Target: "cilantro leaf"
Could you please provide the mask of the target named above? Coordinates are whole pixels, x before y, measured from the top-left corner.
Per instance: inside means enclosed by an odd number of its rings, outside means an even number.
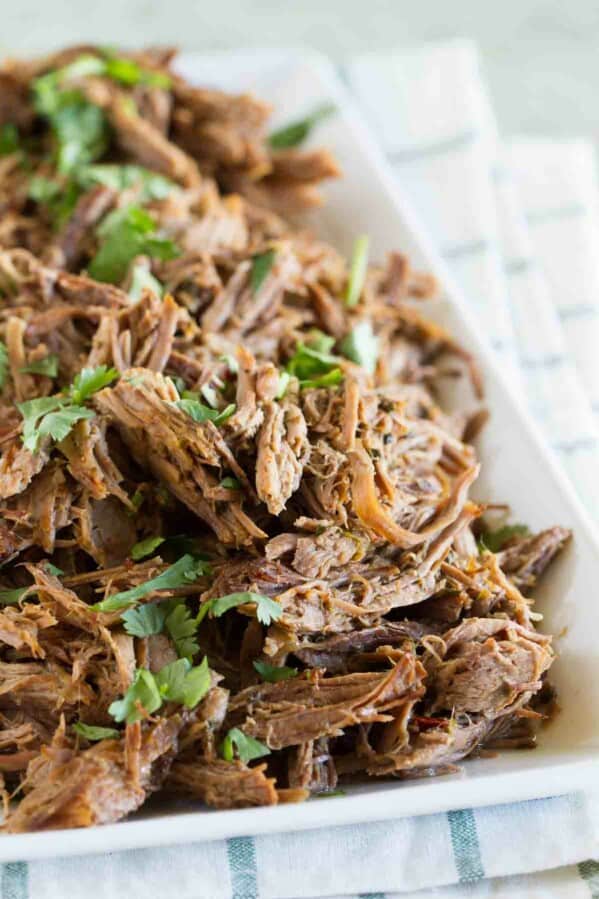
[[[29,184],[28,197],[38,203],[46,207],[55,228],[60,229],[70,217],[73,212],[81,193],[80,188],[74,180],[69,180],[64,183],[39,175],[32,178]]]
[[[192,668],[186,676],[183,685],[183,704],[188,708],[194,708],[208,692],[211,686],[211,677],[207,657],[204,657],[200,665]]]
[[[195,638],[197,627],[197,622],[183,601],[174,606],[166,617],[165,626],[168,633],[175,644],[179,657],[186,657],[190,659],[199,651],[199,646]]]
[[[116,729],[98,726],[88,725],[79,721],[72,725],[73,731],[80,736],[91,742],[106,739],[119,739],[122,733]]]
[[[286,392],[290,382],[291,376],[288,371],[280,371],[279,374],[279,379],[277,391],[275,397],[277,399],[282,399]]]
[[[231,477],[230,476],[224,478],[220,481],[219,486],[228,489],[233,490],[237,490],[241,489],[241,484],[237,478]]]
[[[104,114],[100,108],[89,103],[79,95],[70,102],[60,106],[50,117],[50,123],[58,144],[57,157],[57,167],[60,173],[69,173],[80,165],[92,162],[104,153],[108,145],[108,127]]]
[[[139,300],[144,290],[149,289],[159,297],[163,297],[163,287],[159,280],[152,275],[146,265],[139,263],[134,266],[132,270],[130,287],[128,293],[129,297],[135,301]]]
[[[53,413],[64,405],[66,401],[64,397],[55,396],[53,397],[43,397],[25,401],[16,405],[23,418],[23,426],[22,441],[25,447],[33,453],[36,452],[39,444],[40,436],[39,430],[40,422],[48,414]]]
[[[340,345],[340,349],[344,356],[362,367],[370,373],[374,373],[377,363],[379,346],[377,337],[373,334],[372,323],[368,320],[361,320],[343,340]]]
[[[134,60],[124,57],[109,56],[104,63],[106,75],[116,81],[128,86],[133,86],[139,84],[145,84],[152,86],[168,89],[171,85],[171,80],[165,73],[148,70],[143,68]]]
[[[143,203],[164,198],[177,188],[176,184],[167,178],[141,166],[130,164],[121,165],[113,164],[96,164],[82,167],[77,173],[77,180],[84,190],[99,184],[109,187],[118,193],[129,188],[136,187],[139,191],[137,198],[138,202]]]
[[[207,658],[205,657],[200,665],[193,668],[190,661],[186,658],[181,658],[165,666],[155,676],[156,682],[161,695],[165,700],[175,702],[189,708],[194,708],[210,689],[211,681]]]
[[[132,683],[125,693],[122,699],[113,701],[109,707],[108,712],[116,721],[131,724],[158,710],[162,704],[162,697],[153,675],[148,669],[137,669]]]
[[[139,206],[129,206],[115,211],[107,216],[97,230],[98,235],[101,239],[100,247],[91,262],[88,269],[91,277],[104,282],[118,283],[122,281],[132,260],[139,255],[147,255],[165,260],[174,258],[179,254],[179,250],[171,240],[162,238],[157,234],[155,220]]]
[[[5,123],[0,129],[0,156],[10,155],[19,149],[19,134],[16,126],[12,123]]]
[[[220,748],[222,757],[227,761],[234,761],[234,749],[236,749],[239,760],[245,764],[250,761],[270,754],[270,749],[259,741],[245,734],[238,728],[231,728],[223,740]]]
[[[6,381],[8,373],[8,354],[6,346],[1,340],[0,342],[0,388],[2,388]]]
[[[276,257],[276,251],[272,248],[260,254],[257,254],[252,257],[252,266],[250,276],[250,285],[253,295],[258,292],[269,273]]]
[[[20,371],[23,373],[27,373],[43,375],[54,379],[58,373],[58,356],[55,354],[50,354],[44,358],[33,362],[28,365],[21,368]]]
[[[297,668],[282,666],[273,666],[266,662],[257,660],[252,663],[254,668],[264,681],[274,683],[295,677],[299,673]]]
[[[0,604],[9,605],[17,604],[25,594],[29,588],[21,588],[0,590]]]
[[[94,368],[84,368],[75,377],[69,391],[70,397],[75,404],[81,404],[87,400],[93,394],[111,383],[119,376],[119,372],[113,368],[109,368],[105,365],[101,365]]]
[[[137,561],[153,554],[154,550],[158,548],[164,542],[166,538],[159,536],[155,536],[153,537],[149,537],[136,543],[130,550],[130,556],[133,560]]]
[[[106,612],[115,611],[133,604],[153,591],[173,589],[192,583],[202,576],[210,573],[210,565],[203,560],[198,559],[190,554],[185,554],[177,562],[170,566],[159,575],[135,587],[117,593],[90,607],[97,611]]]
[[[331,115],[336,111],[332,104],[326,104],[317,108],[303,119],[291,123],[279,129],[271,134],[268,139],[269,144],[274,149],[284,149],[296,146],[300,144],[306,139],[317,124]]]
[[[494,553],[500,552],[506,543],[513,538],[519,536],[526,536],[530,534],[530,530],[526,525],[520,524],[506,525],[494,531],[484,530],[480,537],[479,544],[482,549],[486,549]]]
[[[315,378],[300,381],[300,387],[303,389],[325,387],[335,386],[341,383],[343,379],[343,371],[339,368],[335,368],[327,373]]]
[[[310,336],[308,343],[299,342],[294,355],[287,363],[286,370],[288,374],[297,377],[302,388],[320,386],[329,386],[339,383],[343,378],[343,374],[338,365],[339,357],[329,352],[334,342],[334,338],[332,338],[317,331]]]
[[[368,263],[369,239],[366,235],[362,235],[356,240],[350,265],[350,269],[345,298],[345,302],[348,307],[353,307],[358,303],[362,292],[366,276]]]
[[[273,621],[278,620],[282,614],[282,607],[275,601],[264,595],[248,591],[229,594],[222,597],[214,598],[204,603],[201,607],[197,619],[198,625],[210,611],[211,617],[219,617],[230,609],[247,604],[255,604],[258,621],[267,626]]]
[[[209,407],[194,399],[185,398],[180,400],[176,401],[175,405],[189,416],[195,421],[199,423],[209,420],[218,426],[233,414],[236,408],[235,404],[229,404],[221,411]]]
[[[145,637],[162,632],[166,615],[165,611],[157,604],[148,604],[137,608],[132,608],[124,612],[121,616],[125,631],[132,636]]]
[[[64,571],[50,562],[46,560],[45,565],[48,572],[52,575],[58,577],[64,574]]]
[[[84,419],[89,419],[95,417],[94,411],[85,407],[76,405],[67,405],[55,411],[50,412],[43,417],[37,428],[37,439],[38,441],[45,436],[50,436],[55,442],[59,442],[65,438],[70,432],[77,421]]]

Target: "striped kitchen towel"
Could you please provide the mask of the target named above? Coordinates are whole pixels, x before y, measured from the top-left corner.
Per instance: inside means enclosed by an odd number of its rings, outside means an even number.
[[[345,70],[346,79],[381,142],[398,177],[433,234],[484,325],[494,336],[494,346],[510,376],[523,385],[531,410],[577,488],[591,498],[590,509],[597,517],[597,416],[599,412],[599,336],[599,239],[593,157],[586,143],[518,140],[506,144],[498,140],[475,49],[466,42],[356,59]],[[599,795],[578,795],[355,826],[77,858],[6,864],[1,868],[0,899],[149,899],[299,899],[355,897],[374,899],[489,896],[516,899],[554,896],[574,899],[599,895],[599,813]]]

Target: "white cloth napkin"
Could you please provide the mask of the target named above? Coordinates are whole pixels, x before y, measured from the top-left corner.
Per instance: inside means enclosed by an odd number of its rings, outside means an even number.
[[[346,68],[347,79],[397,173],[461,283],[511,377],[523,385],[531,409],[591,511],[598,515],[596,466],[599,460],[596,417],[599,413],[599,239],[593,154],[585,142],[514,141],[499,143],[474,47],[466,42],[356,59]],[[599,863],[589,860],[599,854],[599,798],[575,795],[531,802],[357,826],[80,858],[3,865],[0,882],[0,899],[114,899],[118,896],[142,899],[309,899],[326,896],[377,899],[401,897],[562,897],[569,899],[599,895]]]

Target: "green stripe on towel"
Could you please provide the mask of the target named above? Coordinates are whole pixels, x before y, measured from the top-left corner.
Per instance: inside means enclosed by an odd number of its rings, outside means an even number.
[[[461,883],[473,882],[484,878],[484,870],[481,857],[474,815],[472,810],[450,811],[447,816],[449,825],[456,869]]]
[[[10,862],[2,865],[1,882],[1,895],[2,899],[27,899],[29,894],[28,885],[28,867],[26,862]]]
[[[588,885],[592,899],[598,899],[599,895],[599,861],[588,860],[578,864],[578,869],[581,877]]]
[[[227,840],[227,852],[232,890],[232,899],[258,899],[257,874],[256,853],[253,839],[249,837],[237,837]]]

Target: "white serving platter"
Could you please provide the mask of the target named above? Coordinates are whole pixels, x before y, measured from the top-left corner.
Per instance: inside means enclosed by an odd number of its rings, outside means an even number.
[[[178,68],[193,81],[235,91],[254,91],[274,104],[276,124],[292,120],[324,102],[333,101],[339,113],[321,125],[314,141],[332,148],[342,167],[345,178],[326,189],[327,205],[311,222],[320,234],[348,253],[357,234],[370,234],[373,259],[395,248],[407,252],[416,267],[436,273],[443,286],[443,296],[426,311],[478,357],[485,377],[487,402],[492,414],[479,446],[483,467],[476,495],[510,504],[516,518],[536,530],[557,523],[573,529],[576,537],[552,568],[537,594],[536,610],[544,613],[543,629],[555,634],[559,656],[550,675],[558,690],[561,712],[541,733],[536,751],[505,751],[496,757],[466,761],[460,774],[406,782],[375,781],[347,788],[346,797],[248,810],[213,811],[189,804],[165,805],[157,802],[124,822],[86,829],[0,836],[0,861],[85,854],[364,822],[557,795],[593,785],[599,772],[599,677],[598,604],[599,542],[591,523],[565,477],[545,448],[519,399],[490,358],[490,352],[467,305],[432,246],[375,143],[364,126],[334,68],[323,57],[292,50],[183,55]]]

